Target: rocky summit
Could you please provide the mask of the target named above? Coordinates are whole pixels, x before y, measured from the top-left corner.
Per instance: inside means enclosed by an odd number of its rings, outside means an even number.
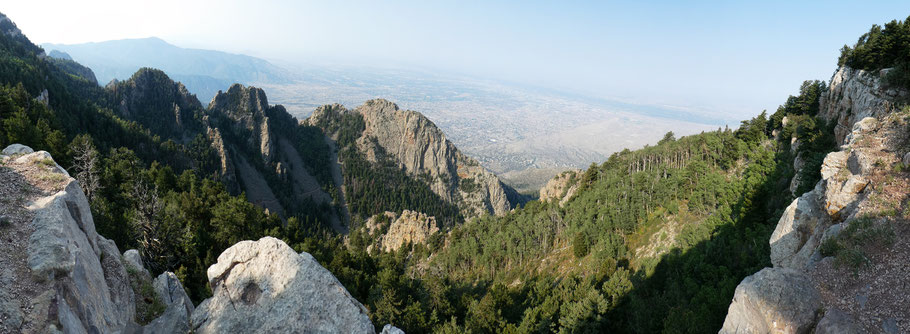
[[[481,166],[478,161],[460,152],[455,146],[435,124],[419,112],[400,109],[395,103],[382,99],[370,100],[353,110],[349,110],[339,105],[330,105],[317,108],[305,122],[311,125],[322,127],[329,136],[337,139],[337,124],[341,114],[352,113],[362,116],[365,128],[356,140],[357,149],[369,160],[374,162],[388,156],[411,175],[425,179],[432,191],[448,202],[457,205],[466,219],[488,214],[503,215],[518,203],[517,193],[500,181],[496,175]]]

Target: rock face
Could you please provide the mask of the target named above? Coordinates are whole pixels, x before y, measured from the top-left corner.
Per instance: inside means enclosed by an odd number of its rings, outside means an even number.
[[[235,195],[245,192],[249,201],[282,217],[298,214],[300,209],[309,206],[303,202],[312,200],[317,205],[332,204],[332,197],[323,190],[319,180],[313,177],[310,169],[324,168],[324,166],[308,166],[313,161],[304,159],[304,152],[299,150],[298,145],[324,145],[324,143],[302,143],[298,136],[298,122],[280,105],[270,106],[263,89],[234,84],[226,92],[219,91],[206,109],[181,83],[172,81],[163,71],[143,68],[126,81],[112,83],[105,88],[114,95],[119,116],[142,124],[154,134],[187,146],[206,144],[213,149],[197,157],[175,156],[176,164],[208,174],[215,173],[229,192]],[[341,230],[342,223],[333,210],[324,210],[337,230]]]
[[[819,196],[820,188],[802,195],[792,202],[784,212],[770,239],[772,264],[777,267],[784,267],[801,268],[805,266],[820,241],[816,230],[828,226],[830,222],[830,218],[820,208]]]
[[[577,184],[576,180],[581,177],[582,170],[572,170],[561,173],[553,178],[543,187],[539,190],[539,201],[559,201],[560,205],[562,205],[572,197],[577,189]]]
[[[818,312],[822,305],[821,298],[807,275],[798,271],[787,268],[765,268],[757,273],[744,279],[736,289],[733,301],[729,309],[727,317],[720,333],[810,333],[819,317]]]
[[[19,276],[12,279],[13,284],[4,284],[0,289],[9,289],[15,287],[45,287],[38,296],[29,296],[31,300],[20,300],[15,303],[30,306],[22,308],[22,319],[27,322],[28,331],[60,330],[66,333],[78,333],[119,332],[131,324],[135,314],[135,303],[126,270],[120,260],[120,253],[113,242],[98,235],[95,229],[87,200],[77,182],[68,176],[62,168],[53,164],[49,171],[34,166],[49,165],[45,161],[51,156],[43,151],[22,156],[12,162],[12,168],[22,173],[56,173],[60,177],[37,176],[37,180],[59,180],[61,190],[48,196],[38,198],[27,208],[35,215],[28,228],[32,231],[27,243],[27,266],[30,276]],[[17,147],[3,152],[29,152],[30,148]],[[40,183],[39,188],[53,191],[57,186]]]
[[[828,92],[821,96],[819,116],[830,121],[836,121],[835,134],[838,143],[844,143],[846,137],[852,130],[854,124],[866,117],[880,117],[894,109],[891,101],[902,93],[892,89],[884,89],[879,79],[879,73],[873,73],[866,71],[858,70],[843,66],[832,77]]]
[[[341,114],[352,112],[362,116],[366,127],[357,141],[357,148],[367,159],[375,162],[383,152],[395,161],[409,174],[415,176],[426,175],[430,188],[444,200],[458,206],[467,219],[487,214],[504,215],[514,205],[510,202],[507,187],[491,172],[482,167],[476,160],[461,153],[435,124],[418,112],[400,109],[394,103],[381,99],[374,99],[350,111],[339,105],[329,105],[318,108],[307,120],[308,124],[322,127],[327,134],[332,135],[331,129]],[[470,186],[461,187],[463,183]]]
[[[233,125],[236,133],[249,132],[249,136],[245,136],[249,146],[257,148],[261,154],[267,161],[273,157],[272,135],[269,130],[269,118],[267,114],[270,110],[267,98],[263,90],[255,87],[245,87],[239,84],[234,84],[225,92],[220,92],[214,97],[209,106],[209,111],[223,114],[234,121]]]
[[[906,197],[905,175],[893,174],[891,166],[900,162],[905,150],[900,143],[906,140],[904,116],[898,115],[891,101],[903,93],[883,88],[875,74],[843,67],[834,74],[829,90],[821,99],[819,116],[836,122],[835,135],[841,150],[830,153],[825,157],[821,169],[822,178],[813,189],[794,200],[781,217],[769,241],[773,268],[766,268],[740,283],[721,332],[775,332],[800,333],[815,328],[816,333],[835,332],[842,333],[856,332],[858,328],[884,328],[882,321],[876,314],[893,313],[889,300],[883,298],[874,304],[875,310],[866,309],[865,302],[854,304],[843,301],[869,295],[859,290],[865,285],[870,289],[888,289],[900,294],[905,288],[887,282],[892,278],[881,279],[890,272],[900,272],[901,261],[878,263],[875,272],[848,278],[849,283],[841,282],[847,269],[832,265],[833,259],[822,256],[821,245],[828,239],[835,238],[857,219],[874,219],[889,207],[900,207],[898,198]],[[818,313],[820,308],[829,310],[822,318]],[[896,313],[907,315],[905,307]],[[887,219],[879,224],[889,224]]]
[[[308,171],[301,152],[294,146],[297,122],[281,105],[269,106],[266,95],[262,89],[235,84],[225,92],[218,92],[208,107],[207,114],[211,123],[206,135],[210,140],[219,158],[222,179],[238,188],[242,185],[250,201],[281,215],[290,208],[284,207],[286,203],[312,200],[317,204],[332,203],[332,197],[322,189],[320,184]],[[267,182],[269,178],[277,179],[291,186],[290,198],[281,201],[271,187],[275,186]],[[333,216],[333,226],[340,230],[342,224],[339,218]],[[244,152],[256,152],[256,155],[244,154]]]
[[[382,215],[390,222],[386,233],[376,237],[376,246],[381,250],[387,252],[395,251],[407,244],[411,244],[426,243],[432,235],[439,231],[436,219],[423,213],[413,212],[405,209],[400,216],[396,217],[396,214],[392,212],[386,212]],[[374,216],[367,220],[365,227],[371,235],[376,235],[378,231],[382,229],[381,222]],[[367,251],[372,251],[374,245],[369,245]]]
[[[322,267],[307,253],[296,253],[282,241],[269,237],[254,241],[242,241],[224,251],[219,257],[217,263],[208,269],[208,275],[214,296],[202,302],[192,315],[193,330],[197,333],[271,333],[275,332],[318,333],[375,333],[374,329],[367,315],[367,310],[348,293],[335,277]]]

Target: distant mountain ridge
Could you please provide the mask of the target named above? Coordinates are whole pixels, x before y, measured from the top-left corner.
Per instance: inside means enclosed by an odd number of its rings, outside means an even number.
[[[73,44],[56,44],[48,43],[40,45],[49,52],[56,51],[68,54],[74,60],[92,69],[97,77],[98,82],[105,84],[114,79],[123,80],[130,78],[139,68],[150,67],[161,69],[176,81],[182,82],[189,91],[197,95],[204,104],[210,101],[218,91],[235,83],[248,84],[254,82],[284,83],[288,81],[289,77],[284,69],[278,67],[265,60],[249,56],[217,51],[177,47],[157,37],[116,40],[95,43]]]

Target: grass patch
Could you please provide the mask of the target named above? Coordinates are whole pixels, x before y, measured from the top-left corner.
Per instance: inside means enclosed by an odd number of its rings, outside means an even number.
[[[36,164],[42,165],[48,167],[55,167],[56,165],[55,161],[54,160],[49,158],[45,158],[45,159],[36,160],[35,163]]]
[[[64,181],[66,178],[63,174],[55,173],[45,173],[47,174],[42,174],[38,176],[39,180],[51,182],[55,182],[55,183]]]
[[[846,266],[850,268],[856,273],[864,266],[869,263],[867,250],[882,247],[888,247],[894,243],[895,234],[889,225],[883,224],[876,224],[874,219],[870,217],[863,217],[852,220],[843,231],[835,237],[827,239],[820,245],[819,250],[823,256],[835,256],[835,265],[839,267]]]
[[[154,289],[151,278],[142,273],[129,265],[125,265],[130,279],[130,285],[136,297],[136,322],[141,325],[146,325],[164,313],[166,306],[161,301],[157,293]]]

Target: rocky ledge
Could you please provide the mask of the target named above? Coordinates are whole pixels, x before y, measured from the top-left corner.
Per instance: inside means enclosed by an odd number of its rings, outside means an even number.
[[[906,298],[910,293],[907,279],[910,275],[906,260],[910,255],[910,211],[905,207],[910,181],[904,157],[909,155],[907,129],[910,124],[910,110],[897,110],[890,100],[899,93],[882,88],[874,74],[842,67],[834,76],[829,91],[821,101],[819,116],[838,123],[835,132],[840,149],[827,155],[821,168],[822,178],[813,189],[794,200],[781,217],[769,241],[772,266],[744,279],[737,288],[721,333],[860,333],[910,333],[910,309],[906,305]]]

